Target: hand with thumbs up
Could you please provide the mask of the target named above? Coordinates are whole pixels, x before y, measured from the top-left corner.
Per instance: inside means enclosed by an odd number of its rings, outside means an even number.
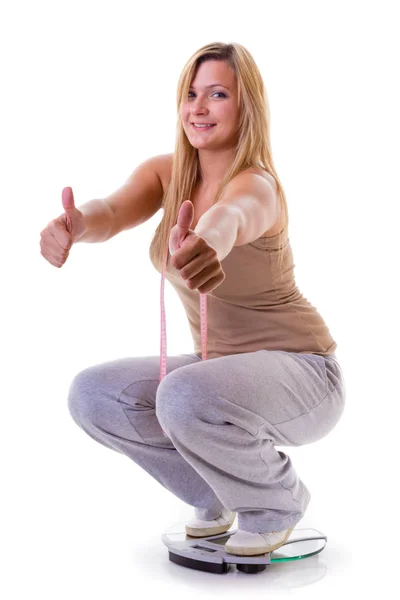
[[[185,281],[188,288],[194,290],[198,289],[200,293],[205,294],[210,292],[219,286],[225,278],[224,272],[218,259],[216,250],[202,237],[196,234],[190,227],[194,218],[194,207],[191,201],[185,201],[180,208],[177,223],[171,230],[169,240],[169,248],[171,255],[171,263],[174,268],[180,270],[180,274]]]
[[[75,206],[73,193],[71,187],[65,187],[62,192],[62,203],[65,212],[57,218],[50,221],[40,234],[41,238],[40,244],[42,256],[54,266],[60,268],[65,262],[69,255],[69,251],[73,244],[85,231],[85,223],[83,215]]]

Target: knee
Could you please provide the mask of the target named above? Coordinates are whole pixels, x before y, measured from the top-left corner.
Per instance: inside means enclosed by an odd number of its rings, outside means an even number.
[[[73,379],[70,385],[68,393],[67,402],[69,412],[75,422],[79,424],[83,422],[93,422],[95,409],[95,405],[94,401],[95,395],[95,390],[99,388],[96,382],[96,376],[92,366],[78,373]]]
[[[199,387],[198,383],[188,367],[183,368],[172,372],[165,377],[158,386],[156,398],[156,415],[160,423],[166,426],[170,423],[177,424],[191,423],[193,420],[193,414],[201,412],[201,406],[205,397],[203,393],[199,393]]]
[[[156,416],[160,424],[166,424],[166,420],[167,420],[174,408],[174,404],[172,400],[173,395],[177,396],[174,381],[175,381],[174,372],[169,374],[159,383],[156,394],[155,410]]]

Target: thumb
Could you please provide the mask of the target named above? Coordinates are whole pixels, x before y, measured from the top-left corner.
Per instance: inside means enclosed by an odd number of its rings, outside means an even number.
[[[62,202],[65,212],[75,209],[74,197],[73,192],[71,187],[67,187],[62,190]]]
[[[170,232],[169,245],[169,249],[171,256],[181,247],[190,229],[194,216],[194,207],[191,201],[184,201],[182,204],[178,213],[177,222]]]
[[[178,215],[177,223],[179,234],[179,240],[183,241],[189,231],[194,218],[194,207],[191,201],[185,201],[181,206]]]

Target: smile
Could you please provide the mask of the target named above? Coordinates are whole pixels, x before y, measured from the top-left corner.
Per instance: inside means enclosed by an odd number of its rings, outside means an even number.
[[[192,127],[197,131],[207,131],[211,129],[211,128],[215,126],[215,124],[208,125],[204,126],[204,125],[200,127],[197,126],[193,123],[191,123]]]

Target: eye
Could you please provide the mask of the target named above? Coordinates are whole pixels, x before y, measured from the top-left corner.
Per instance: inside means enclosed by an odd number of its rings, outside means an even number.
[[[218,94],[223,97],[226,97],[226,94],[222,92],[214,92],[212,95]],[[189,92],[189,96],[190,98],[190,94],[194,94],[194,92],[190,91]]]

